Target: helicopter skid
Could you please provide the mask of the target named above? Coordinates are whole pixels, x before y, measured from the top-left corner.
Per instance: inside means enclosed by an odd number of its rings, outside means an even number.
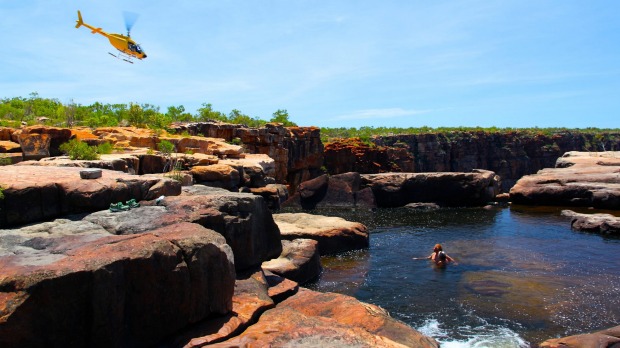
[[[118,59],[122,60],[131,64],[133,64],[133,61],[132,61],[130,56],[120,53],[117,55],[114,54],[110,52],[108,52],[110,55]]]

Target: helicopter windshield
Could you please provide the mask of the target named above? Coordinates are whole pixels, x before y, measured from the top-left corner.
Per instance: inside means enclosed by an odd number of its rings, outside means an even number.
[[[138,44],[134,44],[130,42],[128,43],[128,47],[131,51],[139,53],[142,53],[142,49],[141,48]]]

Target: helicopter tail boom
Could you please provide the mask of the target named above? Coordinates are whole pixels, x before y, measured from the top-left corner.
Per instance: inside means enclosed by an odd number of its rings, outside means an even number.
[[[109,34],[103,31],[102,28],[96,28],[86,23],[84,23],[81,14],[81,13],[78,9],[78,19],[76,22],[76,26],[74,27],[78,28],[82,26],[84,26],[90,29],[91,29],[91,33],[94,34],[98,33],[104,36],[109,37]]]
[[[78,20],[76,22],[76,26],[74,27],[78,28],[82,25],[84,24],[80,11],[78,9]]]

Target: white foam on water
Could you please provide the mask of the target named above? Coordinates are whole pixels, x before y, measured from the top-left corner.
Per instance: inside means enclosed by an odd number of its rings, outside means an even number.
[[[517,333],[508,328],[500,326],[488,324],[484,324],[476,327],[464,326],[456,329],[464,339],[456,339],[448,337],[448,332],[441,327],[441,323],[435,319],[429,319],[420,327],[416,329],[423,334],[434,338],[440,343],[442,348],[516,348],[529,347],[526,341],[521,338]]]

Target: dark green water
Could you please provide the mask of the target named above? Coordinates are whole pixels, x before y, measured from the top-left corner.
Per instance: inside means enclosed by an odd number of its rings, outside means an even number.
[[[312,213],[330,216],[340,216],[348,220],[361,222],[369,226],[370,234],[370,249],[322,258],[324,271],[320,279],[309,287],[316,290],[343,293],[387,309],[392,316],[439,340],[443,347],[521,347],[550,338],[602,329],[620,324],[620,239],[572,231],[569,218],[560,216],[559,209],[538,210],[515,207],[495,210],[473,209],[444,209],[433,212],[413,212],[404,208],[369,211],[325,210]],[[458,265],[437,268],[425,260],[412,260],[412,257],[423,257],[431,254],[434,243],[441,243],[447,253],[458,261]]]

